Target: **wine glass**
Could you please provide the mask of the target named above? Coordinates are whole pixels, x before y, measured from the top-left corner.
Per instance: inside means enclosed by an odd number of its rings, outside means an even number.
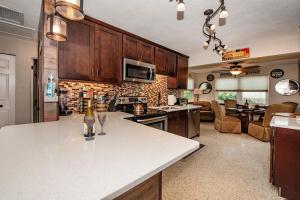
[[[101,126],[101,132],[97,134],[100,135],[106,135],[106,133],[104,133],[103,128],[104,125],[107,117],[107,114],[105,114],[99,113],[97,116],[100,124]]]

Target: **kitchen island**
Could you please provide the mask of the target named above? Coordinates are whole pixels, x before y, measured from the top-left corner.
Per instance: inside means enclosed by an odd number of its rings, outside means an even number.
[[[119,112],[114,113],[108,113],[107,122],[105,128],[106,136],[96,136],[94,141],[85,142],[82,132],[83,115],[74,114],[67,117],[61,117],[59,121],[43,123],[20,125],[4,127],[0,129],[0,199],[28,200],[43,199],[63,200],[68,199],[77,200],[85,200],[114,199],[154,177],[161,179],[160,173],[166,168],[199,148],[198,142],[133,122],[123,119],[131,115]],[[99,123],[96,123],[96,130],[99,131]]]

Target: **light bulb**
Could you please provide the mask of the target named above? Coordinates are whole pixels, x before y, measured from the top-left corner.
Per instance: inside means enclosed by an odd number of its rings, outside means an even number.
[[[220,49],[218,53],[220,54],[218,55],[220,55],[224,54],[223,53],[222,49],[221,51]]]
[[[177,5],[177,10],[178,12],[182,12],[185,11],[185,4],[183,2],[179,2]]]
[[[203,43],[203,47],[206,48],[209,46],[209,42],[207,41]]]
[[[213,31],[214,31],[216,27],[213,23],[210,27],[210,30]]]
[[[223,49],[226,50],[227,50],[228,46],[227,48],[227,45],[224,45]]]
[[[222,19],[223,19],[227,18],[229,14],[227,10],[225,9],[223,10],[222,10],[219,17]]]

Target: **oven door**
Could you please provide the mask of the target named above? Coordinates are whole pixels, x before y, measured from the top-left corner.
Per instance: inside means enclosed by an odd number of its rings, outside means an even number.
[[[155,81],[156,69],[155,65],[150,64],[142,62],[129,59],[125,58],[124,60],[123,73],[123,80],[126,81],[142,82],[147,83],[151,83]]]
[[[164,116],[160,117],[154,117],[156,118],[145,119],[137,120],[137,122],[151,127],[165,131],[167,131],[168,127],[168,120],[167,116]]]

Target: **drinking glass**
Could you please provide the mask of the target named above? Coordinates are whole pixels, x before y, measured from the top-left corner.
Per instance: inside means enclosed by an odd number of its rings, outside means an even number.
[[[100,135],[106,135],[106,134],[103,130],[104,125],[107,117],[107,114],[103,113],[99,113],[97,116],[100,124],[101,126],[101,132],[97,134]]]

